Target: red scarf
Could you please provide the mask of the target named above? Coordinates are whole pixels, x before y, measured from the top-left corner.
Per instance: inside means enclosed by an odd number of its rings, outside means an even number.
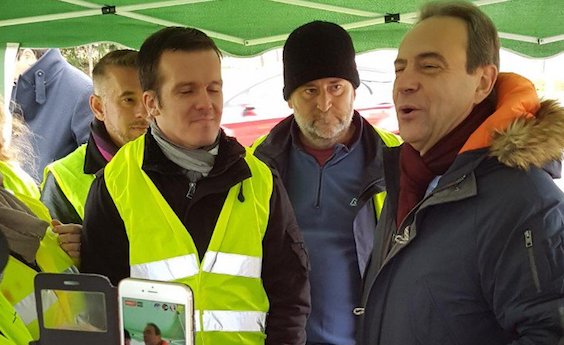
[[[404,143],[400,150],[400,183],[398,207],[396,220],[398,228],[406,216],[417,203],[422,200],[424,196],[429,184],[436,176],[443,175],[452,164],[461,149],[471,134],[494,112],[495,108],[491,101],[487,99],[476,106],[467,118],[454,129],[437,142],[429,151],[422,156],[409,143]]]

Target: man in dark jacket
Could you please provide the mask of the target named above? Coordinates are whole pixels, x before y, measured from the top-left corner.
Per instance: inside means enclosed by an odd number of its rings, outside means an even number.
[[[360,83],[352,40],[344,29],[334,23],[315,21],[300,27],[292,32],[284,46],[284,96],[294,113],[273,128],[269,134],[255,143],[255,155],[281,174],[306,244],[311,262],[312,313],[307,324],[307,344],[354,344],[358,316],[353,313],[360,302],[362,279],[371,252],[375,229],[385,194],[382,169],[382,151],[384,147],[397,145],[400,141],[392,134],[376,130],[353,109],[356,89]]]
[[[125,49],[112,51],[100,59],[93,69],[94,94],[90,95],[90,107],[95,117],[91,125],[90,137],[87,144],[83,144],[69,155],[48,165],[45,170],[41,193],[41,200],[49,209],[53,218],[57,219],[63,223],[71,223],[82,224],[84,213],[84,206],[91,183],[94,179],[94,174],[105,166],[116,153],[121,146],[145,133],[149,125],[148,116],[142,101],[142,91],[138,76],[137,60],[137,51]]]
[[[288,197],[280,181],[264,164],[250,154],[233,138],[227,137],[219,127],[223,106],[220,53],[212,40],[198,29],[164,28],[148,38],[139,51],[140,80],[144,91],[144,103],[154,121],[147,134],[123,146],[94,181],[87,200],[82,241],[82,271],[100,273],[108,276],[114,284],[128,276],[150,279],[180,281],[190,286],[195,293],[196,325],[196,344],[264,344],[283,344],[303,344],[305,340],[305,324],[309,311],[309,285],[307,271],[307,258]]]
[[[564,145],[564,110],[554,101],[539,102],[534,86],[528,80],[513,74],[499,74],[499,41],[495,27],[489,18],[474,5],[466,2],[435,2],[423,7],[419,21],[403,39],[395,62],[396,74],[394,98],[403,146],[385,151],[384,164],[388,194],[377,230],[377,240],[365,283],[362,304],[365,308],[360,335],[360,343],[369,345],[502,344],[557,345],[562,335],[559,312],[562,307],[564,276],[564,196],[543,167],[548,162],[559,159]]]
[[[89,105],[89,97],[92,93],[92,82],[88,76],[68,63],[61,54],[58,48],[47,50],[34,50],[37,60],[28,59],[30,66],[19,76],[12,92],[12,113],[21,114],[25,122],[29,127],[34,135],[31,141],[36,155],[35,161],[24,162],[23,168],[37,181],[41,181],[41,174],[46,165],[65,156],[87,141],[89,131],[88,127],[92,117]],[[21,51],[20,57],[33,56],[28,48]]]

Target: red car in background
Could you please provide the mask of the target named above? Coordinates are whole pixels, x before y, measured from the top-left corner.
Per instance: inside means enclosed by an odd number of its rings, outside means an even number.
[[[262,80],[250,86],[228,98],[224,105],[222,124],[228,135],[235,136],[242,145],[249,146],[259,137],[268,133],[278,122],[292,113],[282,95],[283,79],[281,73]],[[395,110],[392,101],[393,76],[388,78],[384,73],[364,68],[359,68],[361,83],[356,92],[355,109],[373,125],[397,133],[398,127]]]

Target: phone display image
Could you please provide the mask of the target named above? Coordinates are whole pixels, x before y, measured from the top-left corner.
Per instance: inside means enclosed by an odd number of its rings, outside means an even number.
[[[41,289],[41,299],[44,323],[45,328],[52,329],[74,331],[103,332],[107,332],[107,315],[105,305],[105,297],[103,293],[96,292],[78,291],[63,290]],[[50,308],[54,303],[58,303],[58,308]]]
[[[193,294],[189,287],[180,283],[153,281],[130,278],[121,281],[118,287],[120,328],[122,332],[121,337],[121,344],[128,345],[193,345],[194,339]]]
[[[186,334],[185,305],[138,299],[126,298],[122,298],[123,316],[124,328],[129,334],[131,340],[130,345],[160,345],[185,344]]]

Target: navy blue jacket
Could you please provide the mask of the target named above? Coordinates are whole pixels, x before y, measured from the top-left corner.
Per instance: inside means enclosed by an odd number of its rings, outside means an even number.
[[[315,221],[324,212],[312,213],[306,220],[308,211],[297,209],[298,223],[309,223],[310,232],[304,231],[304,236],[309,247],[312,266],[316,271],[310,274],[312,289],[312,305],[313,311],[308,322],[308,341],[314,343],[354,344],[356,317],[352,312],[358,305],[363,276],[371,254],[377,216],[374,210],[373,196],[385,190],[382,166],[382,149],[387,145],[370,124],[356,112],[352,121],[361,129],[358,135],[358,149],[351,149],[346,166],[350,171],[342,174],[331,173],[333,177],[338,175],[343,177],[342,183],[349,183],[341,189],[354,192],[346,199],[326,194],[330,188],[319,193],[325,198],[335,198],[339,200],[324,200],[322,204],[325,209],[330,207],[329,203],[342,204],[342,217],[352,210],[354,219],[352,224],[339,229],[347,234],[339,234],[324,227],[330,217]],[[291,179],[301,178],[303,183],[311,181],[316,185],[326,185],[325,175],[307,176],[298,176],[302,174],[313,173],[304,166],[300,171],[290,171],[291,151],[297,149],[293,147],[291,134],[295,125],[293,114],[275,126],[264,140],[257,142],[254,154],[272,168],[279,172],[294,204],[300,197],[293,193]],[[338,166],[339,157],[344,157],[343,152],[339,153],[337,148],[335,156],[323,167]],[[339,258],[346,256],[340,267],[329,254]],[[326,244],[338,241],[341,247],[337,248]],[[348,266],[349,272],[343,274],[343,266]],[[338,291],[348,285],[351,291]],[[335,221],[331,223],[335,228],[339,222]],[[330,280],[342,282],[335,284],[330,283]],[[322,240],[317,236],[324,236],[327,242]],[[352,226],[352,234],[346,233]],[[349,173],[351,178],[344,178]],[[318,179],[324,182],[313,182]]]
[[[562,335],[561,316],[564,292],[564,195],[553,182],[552,176],[539,166],[539,156],[555,157],[564,148],[564,110],[553,106],[548,116],[536,114],[544,130],[532,133],[532,123],[499,136],[506,138],[527,133],[532,140],[519,147],[504,145],[495,153],[486,148],[460,154],[439,181],[438,186],[414,208],[398,228],[396,222],[399,182],[399,148],[386,150],[384,162],[388,194],[377,230],[376,244],[365,282],[362,304],[365,308],[359,335],[361,345],[419,345],[456,344],[460,345],[557,344]],[[510,167],[506,159],[514,160],[519,155],[521,168]]]

